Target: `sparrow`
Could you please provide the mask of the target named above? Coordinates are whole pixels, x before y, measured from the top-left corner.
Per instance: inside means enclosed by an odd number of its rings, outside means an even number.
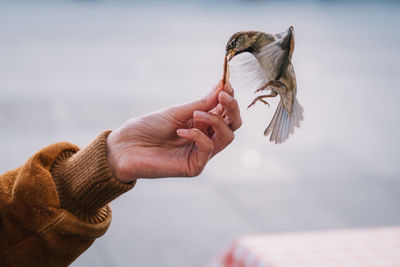
[[[294,51],[294,29],[291,25],[287,31],[281,33],[273,34],[257,31],[244,31],[235,33],[228,41],[226,47],[226,58],[228,62],[238,55],[246,52],[252,54],[255,58],[254,63],[246,62],[241,65],[239,61],[238,68],[256,75],[255,79],[261,79],[262,85],[255,92],[269,91],[268,93],[256,97],[247,108],[249,108],[259,101],[265,104],[269,105],[265,98],[280,96],[280,101],[272,119],[268,126],[264,132],[265,137],[270,134],[270,142],[281,143],[288,139],[289,135],[294,132],[294,128],[300,126],[300,122],[303,118],[303,109],[296,98],[297,90],[296,77],[291,59]]]

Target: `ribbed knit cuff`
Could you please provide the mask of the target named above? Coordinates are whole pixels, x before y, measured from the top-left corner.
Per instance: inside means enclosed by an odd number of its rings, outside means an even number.
[[[107,159],[107,155],[106,138],[111,131],[105,131],[100,135],[90,144],[85,148],[75,153],[75,151],[65,151],[60,154],[50,170],[56,185],[60,201],[60,206],[81,218],[94,223],[102,222],[107,214],[106,204],[118,197],[118,196],[134,187],[136,181],[129,184],[125,184],[113,177],[112,171]]]

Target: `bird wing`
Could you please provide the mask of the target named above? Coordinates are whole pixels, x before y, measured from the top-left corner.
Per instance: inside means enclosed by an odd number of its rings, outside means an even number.
[[[229,68],[232,75],[233,80],[238,82],[240,86],[242,86],[247,89],[254,90],[258,89],[266,83],[266,78],[265,80],[264,72],[261,67],[257,59],[251,54],[247,52],[244,52],[234,57],[229,63]]]
[[[279,81],[284,85],[282,86],[272,86],[275,91],[280,95],[284,107],[290,115],[292,112],[293,103],[296,96],[297,90],[297,84],[293,66],[290,60],[289,61],[286,68]]]
[[[287,112],[291,115],[293,103],[296,93],[296,80],[293,67],[290,60],[294,49],[294,31],[292,26],[287,31],[279,34],[275,34],[275,41],[267,44],[262,47],[259,52],[255,53],[255,56],[264,72],[264,75],[267,81],[274,80],[280,80],[285,86],[273,87],[274,89],[281,97],[283,105]]]
[[[280,94],[283,105],[287,112],[290,114],[292,113],[293,102],[295,97],[295,92],[292,90],[286,90],[286,92],[282,94]]]
[[[286,69],[289,61],[290,49],[282,47],[282,39],[278,39],[273,42],[262,47],[259,52],[255,54],[255,58],[256,57],[264,73],[265,79],[268,81],[275,80],[279,80],[283,73]]]
[[[294,50],[294,30],[292,26],[287,29],[287,31],[273,35],[275,40],[276,41],[270,42],[265,42],[265,45],[257,52],[253,54],[257,59],[263,70],[267,81],[274,80],[279,80],[286,71],[287,68]]]

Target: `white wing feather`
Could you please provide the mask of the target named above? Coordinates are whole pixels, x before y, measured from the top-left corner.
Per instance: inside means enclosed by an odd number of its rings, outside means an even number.
[[[263,70],[257,60],[252,54],[248,53],[241,53],[233,58],[229,63],[229,67],[231,74],[232,80],[237,81],[238,85],[248,90],[255,90],[259,88],[264,85],[266,81]]]

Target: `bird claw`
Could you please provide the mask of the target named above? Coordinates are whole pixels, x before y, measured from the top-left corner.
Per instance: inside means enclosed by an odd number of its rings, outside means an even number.
[[[262,102],[269,107],[270,107],[270,104],[266,101],[262,99],[259,100]]]
[[[270,86],[281,86],[284,84],[281,81],[277,80],[271,80],[266,83],[261,87],[256,90],[255,90],[254,94],[259,93],[257,92],[261,92],[265,90]]]
[[[255,90],[254,94],[255,94],[262,91],[266,89],[267,88],[261,87],[259,89]]]
[[[254,105],[255,105],[256,102],[259,101],[265,104],[266,106],[267,104],[269,108],[270,107],[269,103],[263,99],[261,98],[264,96],[259,96],[261,97],[256,97],[252,102],[247,108],[247,110]]]

